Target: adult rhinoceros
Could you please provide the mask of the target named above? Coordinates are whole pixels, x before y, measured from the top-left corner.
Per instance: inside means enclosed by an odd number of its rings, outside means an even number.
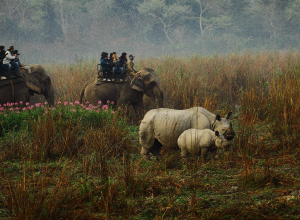
[[[150,152],[157,156],[160,155],[160,151],[162,146],[178,149],[177,139],[185,130],[193,128],[198,129],[209,129],[220,132],[227,140],[231,140],[234,138],[235,134],[232,127],[228,120],[232,113],[230,111],[226,118],[221,118],[220,115],[216,115],[201,107],[194,107],[189,109],[183,110],[177,110],[165,108],[160,108],[151,110],[147,112],[142,121],[140,125],[139,136],[139,141],[142,146],[141,151],[141,155],[145,155],[149,156]]]

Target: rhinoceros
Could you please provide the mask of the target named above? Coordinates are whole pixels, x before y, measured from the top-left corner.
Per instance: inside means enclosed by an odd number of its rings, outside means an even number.
[[[150,152],[156,156],[160,156],[160,151],[162,146],[171,148],[178,149],[177,139],[184,131],[192,128],[199,129],[210,129],[214,131],[217,131],[224,135],[227,140],[231,140],[234,138],[235,134],[232,127],[228,120],[232,113],[230,111],[226,118],[221,118],[220,115],[216,115],[205,109],[201,107],[194,107],[189,109],[183,110],[177,110],[165,108],[161,108],[155,109],[148,111],[141,122],[139,132],[139,141],[142,146],[141,149],[141,155],[145,155],[149,158],[149,154]]]
[[[218,131],[213,131],[209,129],[202,129],[204,130],[196,129],[189,129],[185,131],[179,136],[177,143],[181,151],[181,155],[184,159],[187,155],[187,153],[189,153],[193,155],[202,155],[202,162],[205,163],[208,152],[211,152],[211,159],[214,163],[215,159],[215,156],[218,149],[222,149],[226,150],[230,147],[230,143],[221,133],[220,135]]]

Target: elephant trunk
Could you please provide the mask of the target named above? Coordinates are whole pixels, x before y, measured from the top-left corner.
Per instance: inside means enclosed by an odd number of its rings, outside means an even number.
[[[161,108],[163,107],[163,102],[164,96],[162,91],[158,86],[154,86],[153,88],[154,96],[154,101],[156,100],[160,109]]]
[[[45,98],[50,106],[54,106],[54,89],[51,87],[50,91],[46,94],[45,93]]]

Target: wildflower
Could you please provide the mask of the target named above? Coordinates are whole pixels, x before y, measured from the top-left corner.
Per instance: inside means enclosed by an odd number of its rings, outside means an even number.
[[[68,102],[66,101],[65,100],[64,105],[68,105]]]
[[[13,111],[15,109],[13,108],[9,108],[10,111]]]
[[[7,114],[4,114],[4,117],[7,117]]]
[[[4,107],[8,105],[4,104],[3,104]]]
[[[20,104],[23,104],[23,101],[20,101]]]
[[[22,108],[23,111],[27,110],[26,109],[26,107]]]
[[[87,110],[92,110],[89,108],[89,107],[85,109]]]
[[[44,112],[47,113],[48,113],[48,111]]]
[[[121,110],[120,106],[119,108],[118,106],[118,110]]]
[[[47,105],[49,103],[46,102],[43,104]]]
[[[53,107],[52,106],[52,110],[55,110],[57,108]]]
[[[18,114],[21,112],[17,111]]]
[[[44,108],[44,105],[41,105],[42,108]]]
[[[17,127],[17,125],[14,126]]]
[[[99,105],[102,103],[100,99],[98,102]]]
[[[61,104],[61,101],[56,102],[59,104]]]
[[[73,112],[76,112],[76,109],[72,109]]]
[[[94,111],[97,113],[100,111],[98,110]]]
[[[77,100],[76,99],[75,104],[79,104],[81,103]]]
[[[42,104],[40,103],[36,103],[35,106],[38,107]]]
[[[16,103],[14,103],[15,105],[18,105],[17,101]],[[13,103],[12,104],[13,104]]]
[[[111,104],[114,104],[114,101],[112,101]]]
[[[86,115],[86,114],[87,113],[83,114]]]
[[[103,110],[106,112],[107,112],[107,109]]]
[[[115,114],[115,111],[112,111],[111,114]]]
[[[108,105],[104,105],[103,104],[102,109],[106,109],[107,110],[108,109]]]
[[[28,102],[26,102],[26,106],[27,106],[31,103]]]
[[[107,104],[111,103],[109,102],[111,101],[107,100]]]
[[[60,113],[59,111],[59,115],[62,115],[61,111]]]

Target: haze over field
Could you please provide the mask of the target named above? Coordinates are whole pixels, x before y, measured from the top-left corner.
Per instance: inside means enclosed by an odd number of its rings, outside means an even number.
[[[133,53],[141,57],[168,55],[180,56],[188,54],[205,54],[227,53],[249,49],[257,51],[266,50],[287,50],[300,48],[300,0],[146,0],[0,0],[0,44],[4,44],[6,48],[11,44],[20,50],[22,61],[28,63],[55,62],[68,62],[83,58],[99,59],[101,51],[113,52],[112,51]]]

